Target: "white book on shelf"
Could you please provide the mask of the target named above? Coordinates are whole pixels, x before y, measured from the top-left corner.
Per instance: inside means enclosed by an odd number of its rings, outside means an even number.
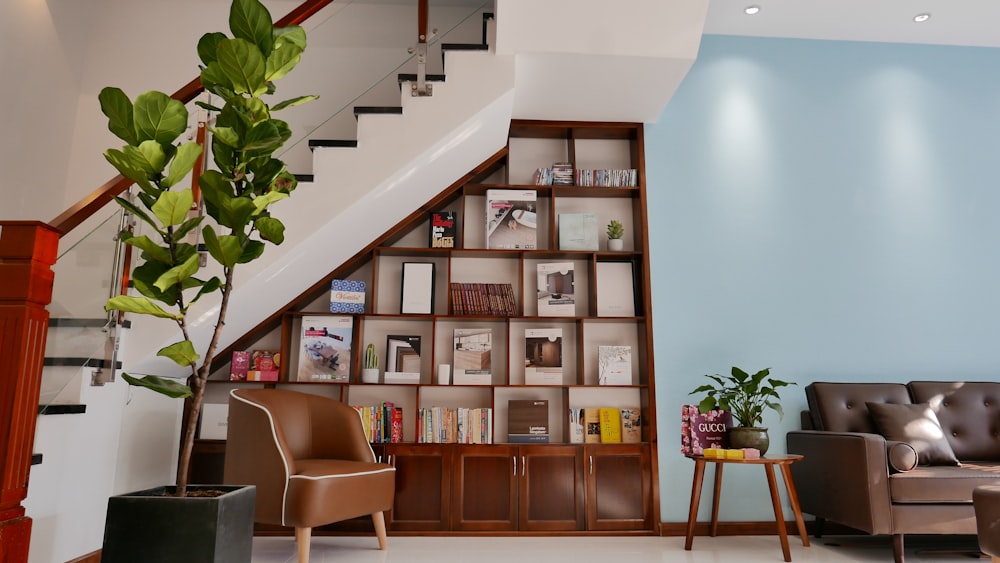
[[[632,360],[631,346],[598,346],[599,374],[599,385],[632,385]]]
[[[635,316],[635,299],[633,269],[632,262],[621,262],[599,261],[596,265],[597,309],[597,316],[604,317],[630,317]]]
[[[205,440],[227,440],[229,403],[203,403],[201,413],[201,420],[198,438]]]

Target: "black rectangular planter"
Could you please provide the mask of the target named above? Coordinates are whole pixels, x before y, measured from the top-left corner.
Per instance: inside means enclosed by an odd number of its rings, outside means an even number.
[[[250,563],[252,554],[253,524],[256,490],[254,486],[192,485],[188,487],[189,497],[168,496],[175,491],[175,487],[161,487],[115,496],[109,499],[101,563]],[[189,496],[203,490],[219,490],[225,493],[218,496]]]

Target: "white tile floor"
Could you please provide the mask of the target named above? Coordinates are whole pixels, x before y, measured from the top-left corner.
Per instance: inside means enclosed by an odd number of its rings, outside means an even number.
[[[530,563],[535,561],[550,563],[619,563],[781,563],[783,559],[778,538],[774,536],[751,536],[695,537],[692,552],[683,551],[684,537],[390,537],[388,551],[378,551],[375,537],[313,537],[311,545],[311,563],[444,563],[469,561],[479,563]],[[831,536],[818,539],[811,538],[812,547],[804,548],[797,536],[789,536],[793,561],[799,563],[834,562],[893,562],[889,538]],[[959,536],[950,538],[907,538],[906,563],[967,563],[978,559],[978,550],[974,536]],[[257,537],[254,542],[253,563],[294,563],[297,559],[292,537]]]

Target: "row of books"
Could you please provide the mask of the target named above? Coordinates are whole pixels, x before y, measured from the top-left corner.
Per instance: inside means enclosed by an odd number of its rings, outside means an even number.
[[[641,441],[641,410],[637,407],[618,408],[614,407],[569,408],[570,443],[637,443]]]
[[[518,312],[512,285],[508,283],[451,283],[449,287],[451,302],[451,314],[456,315],[511,316],[516,316]]]
[[[365,433],[370,443],[399,443],[403,441],[403,415],[401,407],[394,406],[392,402],[384,402],[373,406],[352,406],[360,415]]]
[[[492,408],[466,408],[427,407],[418,409],[417,430],[417,443],[491,444],[493,432],[493,413]]]
[[[637,179],[638,173],[637,169],[574,169],[571,163],[556,163],[551,167],[542,167],[537,169],[534,175],[533,181],[535,185],[543,185],[566,186],[570,185],[583,186],[616,187],[634,187],[638,185]]]

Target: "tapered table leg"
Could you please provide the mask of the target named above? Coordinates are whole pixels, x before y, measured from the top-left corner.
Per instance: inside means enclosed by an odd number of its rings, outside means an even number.
[[[687,526],[685,546],[685,550],[691,550],[693,542],[693,538],[700,498],[706,464],[705,458],[694,458],[695,466],[692,488],[688,522]]]
[[[723,463],[716,463],[716,467],[714,487],[714,491],[712,509],[712,518],[710,532],[710,536],[714,538],[717,534],[719,502],[722,484],[723,469],[724,465]]]
[[[769,465],[764,465],[764,469],[766,474],[778,531],[785,562],[792,562],[790,551],[780,498],[778,492],[776,480],[774,473]]]
[[[796,489],[790,471],[790,464],[780,464],[782,474],[789,499],[796,521],[797,528],[803,544],[806,548],[810,545],[800,507]]]

